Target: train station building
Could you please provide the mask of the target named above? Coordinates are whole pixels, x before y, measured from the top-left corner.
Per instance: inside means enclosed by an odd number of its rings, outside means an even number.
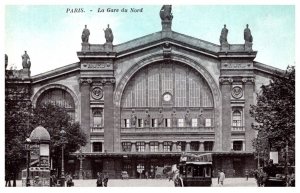
[[[98,171],[109,172],[111,177],[120,178],[121,171],[127,171],[130,177],[135,178],[143,177],[146,171],[153,177],[156,166],[163,167],[178,163],[182,152],[188,152],[197,154],[212,153],[213,157],[214,173],[219,169],[223,169],[227,176],[244,176],[245,170],[257,168],[257,162],[254,158],[252,142],[256,132],[250,127],[254,121],[249,112],[251,105],[256,103],[256,95],[260,90],[261,85],[267,84],[276,71],[282,71],[254,60],[258,51],[252,50],[252,40],[247,40],[240,44],[231,44],[226,41],[227,34],[222,30],[219,45],[172,31],[172,17],[161,16],[162,30],[118,45],[113,44],[111,28],[107,28],[106,44],[94,44],[83,39],[82,48],[76,53],[80,61],[34,76],[30,76],[30,71],[20,74],[31,88],[32,92],[31,100],[34,106],[49,102],[53,102],[67,109],[70,116],[80,124],[87,137],[87,145],[82,147],[82,151],[73,153],[65,166],[68,173],[78,174],[81,167],[85,178],[95,178]]]

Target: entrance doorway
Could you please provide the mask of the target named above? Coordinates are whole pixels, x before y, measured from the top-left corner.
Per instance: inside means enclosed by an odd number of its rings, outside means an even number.
[[[234,172],[233,177],[243,177],[244,160],[245,159],[239,158],[234,158],[233,161],[233,166]]]

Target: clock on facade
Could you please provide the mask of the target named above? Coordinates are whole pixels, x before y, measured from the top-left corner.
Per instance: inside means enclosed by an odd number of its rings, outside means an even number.
[[[171,100],[172,97],[170,93],[165,93],[163,96],[163,100],[166,102],[172,101]]]
[[[238,99],[242,97],[243,95],[243,91],[241,87],[237,86],[236,86],[232,88],[232,92],[231,93],[233,98]]]

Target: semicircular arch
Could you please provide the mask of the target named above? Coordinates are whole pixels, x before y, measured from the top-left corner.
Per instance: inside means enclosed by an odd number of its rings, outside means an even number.
[[[38,100],[41,95],[51,89],[60,89],[65,91],[70,94],[74,102],[75,110],[75,121],[78,121],[79,107],[79,101],[77,96],[71,89],[64,85],[60,84],[50,84],[41,88],[35,93],[31,99],[33,106],[36,107],[37,103]]]
[[[190,67],[198,72],[203,77],[207,84],[212,94],[214,107],[215,111],[214,112],[214,117],[215,139],[215,143],[214,150],[221,150],[222,146],[222,120],[221,116],[222,108],[221,92],[217,83],[215,80],[205,67],[191,58],[178,54],[172,54],[171,61],[179,62],[184,64]],[[116,107],[114,113],[115,125],[116,129],[121,127],[121,102],[123,94],[127,84],[136,73],[144,67],[152,64],[157,62],[164,61],[163,54],[157,54],[145,58],[141,60],[131,67],[122,77],[116,87],[114,95],[114,106]]]
[[[159,62],[164,60],[162,54],[158,54],[144,59],[138,62],[134,65],[125,73],[116,87],[116,91],[114,95],[114,102],[116,107],[120,107],[121,103],[121,99],[125,88],[130,79],[141,69],[146,66],[152,64],[156,62]],[[208,71],[201,65],[197,62],[185,56],[184,56],[177,54],[173,54],[172,57],[172,61],[174,61],[182,63],[194,69],[199,73],[200,73],[207,83],[213,95],[214,106],[215,106],[219,103],[220,99],[221,93],[218,86],[216,82]]]

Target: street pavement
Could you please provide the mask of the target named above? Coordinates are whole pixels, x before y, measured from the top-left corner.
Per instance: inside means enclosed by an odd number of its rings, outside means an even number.
[[[126,180],[116,179],[110,179],[108,183],[108,187],[174,187],[174,182],[167,179],[130,179]],[[249,178],[248,181],[244,178],[226,178],[224,182],[224,187],[256,187],[256,180],[253,178]],[[76,180],[75,178],[74,182],[74,186],[77,187],[96,187],[96,179],[88,180]],[[213,178],[212,181],[212,187],[222,187],[221,185],[217,183],[217,178]],[[18,187],[22,186],[21,181],[17,181],[17,185]]]

